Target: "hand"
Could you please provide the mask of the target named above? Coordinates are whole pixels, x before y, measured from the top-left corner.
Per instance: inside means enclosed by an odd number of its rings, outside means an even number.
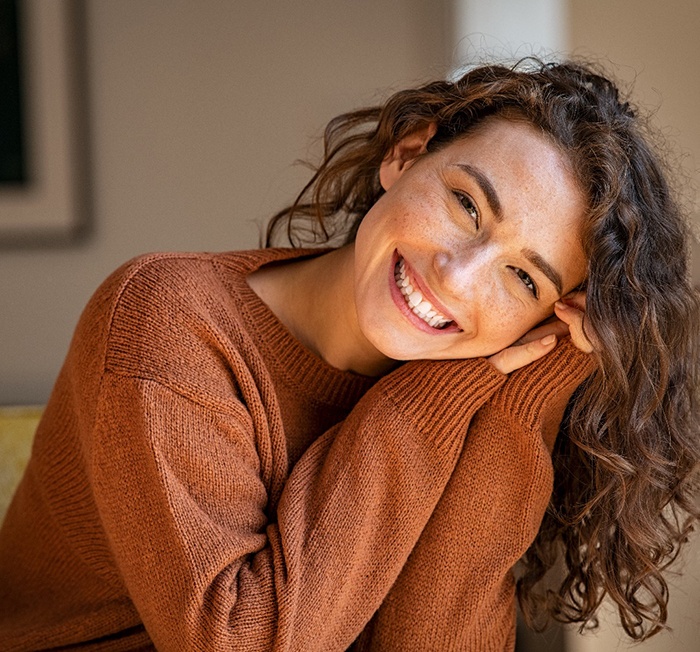
[[[575,346],[585,353],[591,353],[594,349],[591,339],[586,335],[584,322],[585,310],[585,292],[576,292],[566,295],[562,300],[555,302],[555,315],[563,322],[567,325],[572,340]]]
[[[568,331],[567,325],[555,317],[553,317],[529,331],[519,340],[512,345],[486,359],[501,373],[507,374],[531,363],[542,357],[554,348],[558,337],[566,335]]]
[[[558,338],[569,334],[575,346],[585,353],[593,352],[593,347],[584,330],[585,295],[582,291],[568,295],[555,304],[555,315],[531,330],[515,343],[509,347],[489,357],[488,361],[501,373],[507,374],[531,363],[542,357],[554,348]]]

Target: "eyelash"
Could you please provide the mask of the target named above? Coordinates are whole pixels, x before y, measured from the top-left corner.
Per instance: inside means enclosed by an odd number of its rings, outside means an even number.
[[[477,231],[480,226],[480,216],[477,208],[471,197],[459,191],[452,191],[463,209],[470,217],[473,221]],[[520,268],[511,267],[523,284],[537,300],[539,294],[537,286],[529,274]]]
[[[478,230],[480,226],[480,216],[477,208],[470,196],[458,191],[452,191],[463,209],[473,221],[476,228]]]
[[[537,300],[538,296],[538,290],[537,286],[529,274],[523,270],[519,268],[515,267],[511,267],[521,281],[525,286],[533,295]]]

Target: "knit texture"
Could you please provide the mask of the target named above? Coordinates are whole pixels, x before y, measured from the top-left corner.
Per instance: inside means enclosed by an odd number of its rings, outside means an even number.
[[[35,438],[31,459],[0,531],[0,649],[7,652],[44,649],[189,651],[194,650],[288,651],[397,650],[509,650],[514,646],[513,582],[510,570],[536,534],[552,489],[551,448],[567,398],[591,369],[590,361],[566,341],[543,360],[506,378],[484,360],[407,363],[378,380],[334,369],[298,343],[247,285],[245,276],[262,265],[314,253],[293,249],[219,254],[159,254],[139,257],[107,278],[86,307]]]

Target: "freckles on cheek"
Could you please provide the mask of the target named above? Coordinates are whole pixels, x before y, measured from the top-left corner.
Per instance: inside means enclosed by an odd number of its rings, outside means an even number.
[[[530,314],[524,312],[516,306],[506,304],[497,308],[493,313],[494,318],[491,324],[493,334],[497,337],[502,347],[508,346],[519,339],[526,333],[539,321]]]
[[[394,221],[394,225],[397,230],[402,233],[412,230],[415,230],[418,221],[414,216],[413,218],[409,215],[407,211],[402,211],[399,215],[395,217]]]
[[[429,233],[434,226],[436,211],[435,205],[426,199],[425,195],[416,194],[407,196],[395,209],[393,213],[393,220],[395,227],[402,231],[425,235]]]

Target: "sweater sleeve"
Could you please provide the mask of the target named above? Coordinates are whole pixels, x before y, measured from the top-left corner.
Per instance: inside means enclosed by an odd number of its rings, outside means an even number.
[[[567,339],[545,358],[515,373],[486,403],[473,418],[460,458],[444,492],[399,577],[376,615],[353,647],[355,651],[382,650],[422,651],[427,650],[512,650],[515,643],[515,606],[514,583],[511,569],[535,538],[551,495],[553,477],[550,453],[567,401],[575,389],[594,369],[592,358],[582,353]]]
[[[287,480],[275,515],[268,512],[266,483],[261,479],[260,436],[242,402],[225,409],[195,400],[179,388],[113,370],[104,374],[89,449],[89,472],[99,513],[119,575],[158,650],[344,650],[357,637],[393,584],[427,522],[457,462],[468,424],[474,413],[506,380],[483,359],[462,362],[408,363],[373,385],[345,420],[316,440],[300,459]]]

